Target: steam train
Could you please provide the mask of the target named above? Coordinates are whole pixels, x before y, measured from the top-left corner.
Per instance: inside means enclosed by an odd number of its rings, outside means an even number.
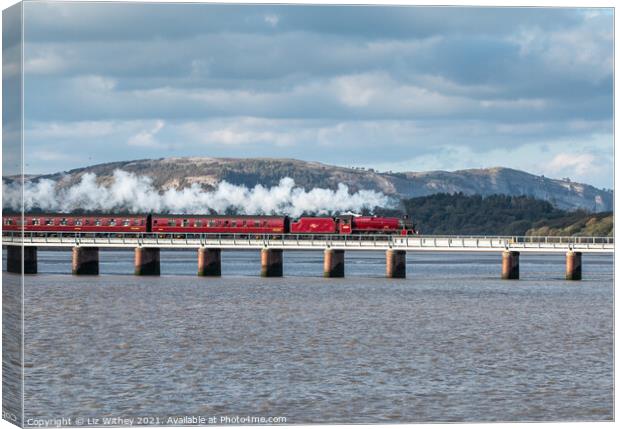
[[[72,214],[25,214],[23,230],[27,232],[72,232],[95,233],[152,233],[171,234],[182,233],[257,234],[373,234],[410,235],[416,233],[413,222],[406,217],[402,219],[389,217],[345,215],[330,217],[303,217],[296,219],[285,216],[211,215],[181,215],[159,214],[135,215],[73,215]],[[3,215],[3,231],[20,231],[22,227],[22,219],[20,215]]]

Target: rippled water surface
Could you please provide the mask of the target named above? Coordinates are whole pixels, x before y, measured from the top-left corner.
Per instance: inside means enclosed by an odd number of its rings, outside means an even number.
[[[613,418],[613,264],[611,256],[584,255],[584,281],[563,281],[564,256],[522,255],[520,281],[501,281],[499,254],[408,254],[407,280],[384,279],[385,262],[383,253],[347,253],[345,279],[322,279],[322,252],[285,252],[285,278],[261,279],[258,252],[224,252],[222,278],[197,278],[194,252],[162,252],[162,276],[155,279],[133,277],[133,253],[101,251],[101,276],[75,278],[70,273],[70,252],[39,252],[39,275],[27,277],[25,289],[25,418],[136,416],[285,416],[288,423],[333,422],[507,421],[524,420],[608,420]]]

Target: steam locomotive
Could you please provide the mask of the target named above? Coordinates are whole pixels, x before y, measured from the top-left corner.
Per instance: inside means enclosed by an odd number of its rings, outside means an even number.
[[[364,216],[350,215],[314,217],[302,217],[295,219],[285,216],[217,215],[181,215],[159,214],[133,215],[73,215],[72,214],[26,214],[23,219],[23,230],[27,232],[73,232],[96,233],[160,233],[164,234],[181,233],[260,234],[377,234],[407,235],[416,234],[413,222],[406,217],[402,219],[390,217]],[[22,227],[22,219],[20,215],[3,215],[3,231],[20,231]]]

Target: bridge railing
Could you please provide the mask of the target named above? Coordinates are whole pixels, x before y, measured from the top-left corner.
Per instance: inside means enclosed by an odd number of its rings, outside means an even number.
[[[380,234],[247,234],[175,233],[171,234],[153,233],[115,233],[30,232],[10,231],[2,231],[3,243],[19,242],[34,243],[57,242],[70,244],[94,242],[125,243],[180,243],[184,241],[188,243],[205,242],[251,242],[262,241],[269,243],[293,244],[303,242],[307,243],[318,242],[330,244],[346,244],[350,246],[373,243],[391,243],[407,245],[438,243],[448,243],[446,244],[489,242],[511,245],[614,245],[614,237],[551,236],[504,236],[482,235],[411,235],[407,236]]]
[[[614,244],[614,237],[598,237],[576,236],[516,236],[511,238],[512,243],[544,243],[573,244]]]

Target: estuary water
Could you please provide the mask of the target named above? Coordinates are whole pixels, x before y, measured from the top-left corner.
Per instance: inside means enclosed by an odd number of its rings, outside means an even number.
[[[385,279],[384,253],[347,252],[345,279],[322,279],[322,252],[285,252],[284,278],[261,278],[259,252],[222,252],[222,278],[196,278],[196,253],[161,251],[161,278],[133,277],[133,252],[101,251],[100,277],[70,276],[70,251],[39,251],[39,273],[25,279],[25,424],[31,419],[67,419],[62,424],[103,424],[103,418],[149,418],[152,424],[192,423],[191,417],[215,418],[218,423],[245,422],[235,417],[285,417],[288,424],[326,423],[612,420],[613,416],[613,261],[612,256],[583,255],[584,281],[564,281],[564,256],[521,254],[521,281],[499,281],[501,254],[407,254],[407,280]]]

